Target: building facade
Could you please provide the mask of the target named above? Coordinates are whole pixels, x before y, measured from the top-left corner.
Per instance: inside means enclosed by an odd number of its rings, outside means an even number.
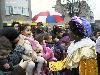
[[[22,21],[26,22],[27,21],[31,21],[32,16],[31,7],[31,0],[0,0],[0,8],[1,6],[0,13],[0,18],[1,18],[3,23],[6,23],[16,21]]]

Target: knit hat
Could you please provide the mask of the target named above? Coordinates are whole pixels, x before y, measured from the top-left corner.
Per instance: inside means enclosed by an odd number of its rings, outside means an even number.
[[[14,41],[19,35],[18,31],[15,29],[11,27],[6,27],[2,29],[2,35],[6,37],[8,39],[10,40],[8,41]]]
[[[69,23],[70,28],[73,33],[77,36],[84,37],[90,37],[92,33],[91,26],[89,22],[85,19],[83,17],[79,17],[75,16],[73,17],[72,17],[70,22]]]

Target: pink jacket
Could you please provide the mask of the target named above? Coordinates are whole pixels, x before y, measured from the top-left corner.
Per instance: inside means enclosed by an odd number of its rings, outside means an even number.
[[[53,50],[48,47],[45,46],[47,45],[42,45],[43,49],[41,52],[41,54],[44,58],[45,60],[50,61],[56,61],[57,60],[54,56]]]

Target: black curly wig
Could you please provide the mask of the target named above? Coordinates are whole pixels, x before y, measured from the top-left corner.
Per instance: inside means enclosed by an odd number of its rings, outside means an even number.
[[[79,37],[84,37],[85,36],[84,31],[84,26],[79,23],[75,21],[71,21],[69,22],[69,26],[70,30],[74,33],[73,34]]]

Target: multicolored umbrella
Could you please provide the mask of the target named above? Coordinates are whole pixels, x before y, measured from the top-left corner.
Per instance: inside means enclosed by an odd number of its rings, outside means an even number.
[[[50,23],[57,23],[62,22],[64,18],[62,17],[64,16],[58,15],[50,15],[50,13],[48,12],[40,12],[40,13],[36,15],[32,18],[32,22],[37,22]]]

